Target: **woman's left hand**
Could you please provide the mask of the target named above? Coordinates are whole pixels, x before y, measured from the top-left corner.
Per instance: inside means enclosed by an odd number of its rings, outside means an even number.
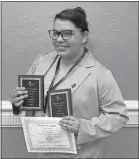
[[[60,121],[59,124],[63,129],[68,130],[71,132],[76,133],[74,134],[78,134],[79,130],[79,126],[80,124],[78,119],[72,116],[67,116],[63,117]]]

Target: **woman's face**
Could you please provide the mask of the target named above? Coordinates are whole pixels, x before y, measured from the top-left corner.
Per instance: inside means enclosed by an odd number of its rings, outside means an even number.
[[[81,51],[84,46],[83,38],[84,38],[83,34],[72,22],[68,20],[64,20],[56,19],[54,23],[53,30],[55,30],[59,32],[61,32],[63,30],[70,30],[72,31],[72,35],[70,39],[66,40],[63,39],[61,35],[61,33],[59,36],[57,40],[53,40],[53,44],[57,53],[62,57],[65,57],[72,58],[78,54],[79,52],[79,55]]]

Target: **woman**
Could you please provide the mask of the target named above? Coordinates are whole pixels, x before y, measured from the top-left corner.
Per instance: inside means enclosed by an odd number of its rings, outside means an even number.
[[[53,30],[49,30],[49,34],[52,39],[55,50],[53,52],[40,55],[35,61],[27,74],[34,75],[44,75],[44,83],[45,97],[50,87],[56,90],[70,88],[72,93],[73,116],[69,116],[63,117],[59,124],[65,129],[74,133],[76,139],[77,155],[63,154],[41,154],[40,158],[41,157],[51,158],[69,158],[73,157],[78,158],[102,158],[103,156],[102,151],[103,139],[108,136],[120,129],[128,120],[126,107],[122,95],[118,86],[110,70],[101,65],[98,61],[94,59],[90,51],[85,45],[87,41],[89,32],[88,25],[85,12],[82,8],[78,7],[77,8],[64,10],[55,16],[54,21]],[[27,92],[25,88],[17,87],[12,93],[11,98],[12,96],[13,110],[14,114],[19,114],[21,105],[28,96]],[[34,116],[42,116],[45,114],[42,112],[35,112]],[[58,61],[59,63],[59,67],[55,75],[55,72]],[[46,112],[47,115],[47,109]]]

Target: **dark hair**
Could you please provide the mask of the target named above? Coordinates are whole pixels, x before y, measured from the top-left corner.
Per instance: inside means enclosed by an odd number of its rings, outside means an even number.
[[[88,23],[86,20],[86,14],[84,10],[80,7],[77,7],[73,9],[68,9],[64,10],[57,14],[56,15],[54,19],[55,22],[56,19],[67,20],[68,20],[74,23],[77,28],[80,28],[82,32],[87,31],[89,32]]]

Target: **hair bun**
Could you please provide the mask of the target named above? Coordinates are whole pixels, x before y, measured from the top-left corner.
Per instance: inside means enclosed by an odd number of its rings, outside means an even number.
[[[81,7],[77,7],[72,10],[74,10],[80,13],[85,16],[86,19],[86,14],[84,10],[84,9],[81,8]]]

